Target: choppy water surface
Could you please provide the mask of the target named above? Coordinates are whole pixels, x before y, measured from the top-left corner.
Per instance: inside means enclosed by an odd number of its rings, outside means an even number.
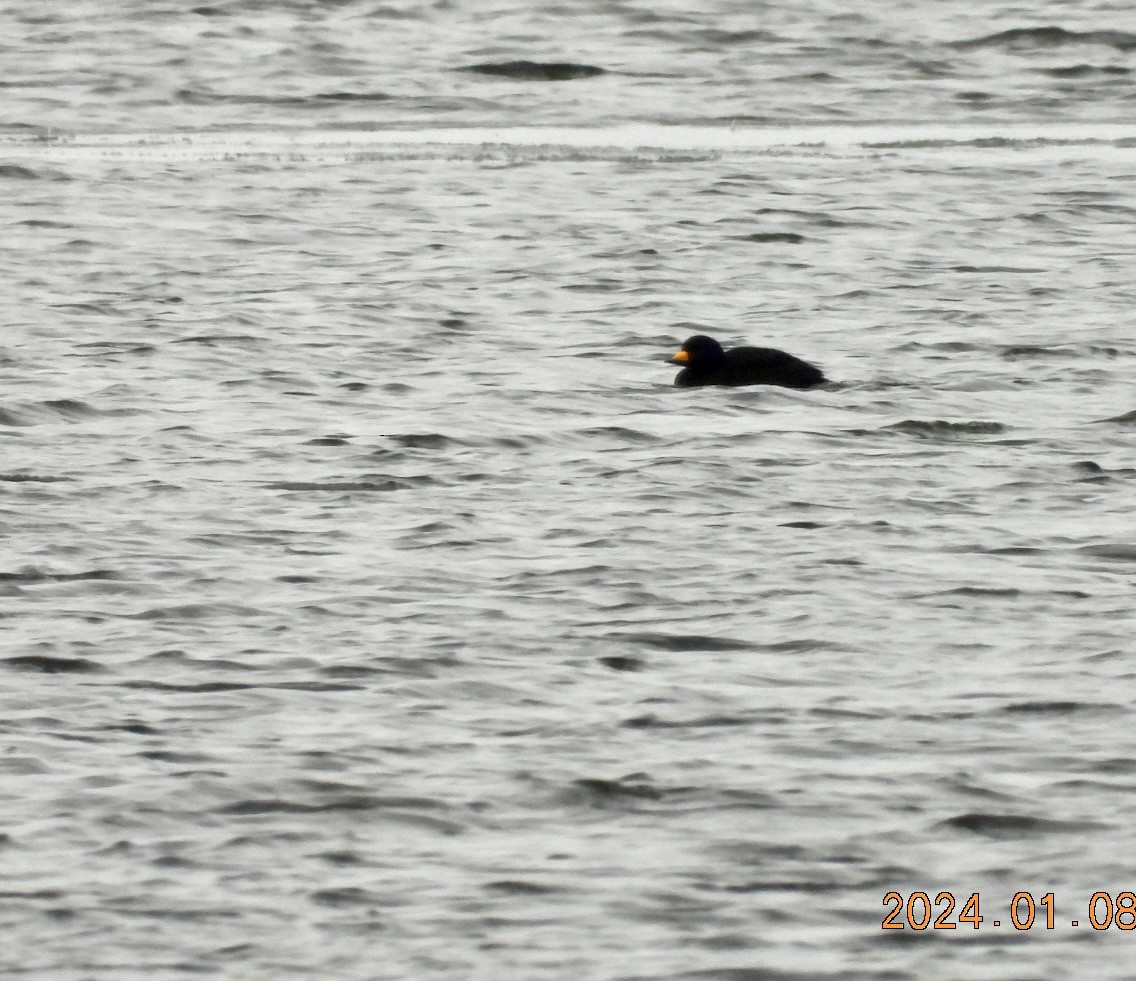
[[[566,20],[553,7],[474,13],[340,4],[133,12],[55,20],[6,11],[55,63],[23,47],[0,157],[5,287],[0,353],[0,510],[6,545],[1,571],[0,966],[11,977],[638,978],[1075,978],[1128,976],[1132,934],[1088,927],[1088,897],[1133,888],[1134,701],[1133,280],[1136,150],[1119,113],[1132,46],[1105,6],[1060,22],[1077,42],[1005,13],[981,23],[955,3],[890,35],[905,52],[1018,30],[998,42],[954,44],[951,65],[984,64],[1004,93],[1057,84],[1038,67],[1088,57],[1108,93],[989,119],[913,95],[911,123],[889,123],[839,67],[825,83],[861,126],[806,109],[798,128],[715,127],[721,113],[690,79],[640,112],[643,78],[609,74],[558,82],[464,73],[443,76],[499,105],[418,119],[407,110],[357,127],[340,98],[324,117],[283,93],[254,47],[288,30],[343,68],[336,92],[431,88],[444,47],[458,64],[569,60],[637,71],[718,52],[699,85],[747,87],[756,30],[804,37],[802,4],[760,26],[742,9],[713,18],[617,5]],[[822,366],[835,383],[819,391],[674,389],[666,359],[686,335],[781,346]],[[885,892],[981,893],[981,929],[882,931]],[[1008,900],[1018,891],[1055,894],[1055,928],[1014,932]],[[815,13],[814,20],[876,52],[885,13]],[[567,30],[574,46],[473,43],[461,17],[516,35]],[[378,22],[399,33],[388,74],[349,62]],[[582,48],[613,17],[641,39],[624,62]],[[89,52],[118,53],[118,89],[82,73]],[[331,84],[312,61],[288,83],[309,98]],[[223,67],[227,86],[263,99],[215,99]]]

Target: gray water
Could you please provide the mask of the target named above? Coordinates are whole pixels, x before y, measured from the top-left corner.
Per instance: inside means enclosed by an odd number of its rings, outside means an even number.
[[[1131,934],[1089,926],[1089,897],[1136,884],[1130,813],[1136,795],[1133,432],[1136,33],[1124,5],[837,4],[525,5],[487,3],[334,3],[7,7],[0,148],[2,308],[0,641],[0,963],[4,976],[43,978],[995,979],[1131,977]],[[822,366],[834,383],[820,390],[675,388],[668,356],[693,332],[783,348]],[[888,892],[953,893],[955,930],[883,930]],[[525,60],[607,70],[560,81],[452,69]],[[1013,930],[1010,898],[1054,893],[1055,925]],[[985,919],[977,930],[957,915],[975,892]]]

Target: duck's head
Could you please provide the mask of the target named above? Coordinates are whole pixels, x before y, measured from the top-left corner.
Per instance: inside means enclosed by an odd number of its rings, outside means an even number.
[[[725,356],[724,348],[714,339],[705,335],[695,335],[686,340],[679,351],[669,359],[668,363],[684,366],[709,366],[719,363]]]

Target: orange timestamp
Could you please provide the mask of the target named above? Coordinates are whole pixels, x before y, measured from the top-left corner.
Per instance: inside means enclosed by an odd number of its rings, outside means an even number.
[[[954,930],[964,925],[977,930],[985,923],[989,927],[1011,926],[1018,931],[1027,931],[1036,926],[1049,930],[1055,929],[1057,921],[1056,900],[1053,892],[1047,892],[1036,899],[1030,891],[1016,892],[1008,904],[1008,916],[1005,920],[981,914],[980,893],[971,893],[960,906],[953,891],[939,891],[932,900],[928,892],[914,891],[906,896],[896,891],[888,891],[883,898],[883,905],[890,908],[884,915],[881,926],[884,930]],[[1118,892],[1096,891],[1088,901],[1086,920],[1072,919],[1068,921],[1073,928],[1088,925],[1099,932],[1113,928],[1123,931],[1136,931],[1136,893],[1129,891]]]

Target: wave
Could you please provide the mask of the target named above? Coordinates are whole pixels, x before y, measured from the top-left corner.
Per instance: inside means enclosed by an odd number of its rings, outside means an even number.
[[[1110,147],[1126,152],[1136,143],[1136,123],[1000,123],[956,124],[830,124],[787,126],[668,125],[647,123],[606,127],[562,126],[457,127],[303,127],[239,128],[142,133],[0,134],[0,155],[21,158],[3,165],[0,175],[16,179],[67,179],[57,170],[45,169],[44,163],[112,159],[115,163],[255,159],[275,159],[285,153],[290,160],[447,159],[479,159],[495,156],[572,160],[640,158],[670,161],[679,153],[696,158],[777,154],[834,157],[890,151],[965,148],[988,156],[991,151],[1041,149],[1051,156],[1060,155],[1061,148]]]
[[[1015,28],[976,38],[955,42],[952,46],[961,50],[989,47],[1028,48],[1044,47],[1049,48],[1085,44],[1102,45],[1123,51],[1136,50],[1136,34],[1118,30],[1095,30],[1080,32],[1068,30],[1058,26]]]
[[[536,62],[524,60],[482,63],[458,67],[458,71],[532,81],[561,81],[592,77],[606,73],[606,69],[593,65],[565,62]]]

